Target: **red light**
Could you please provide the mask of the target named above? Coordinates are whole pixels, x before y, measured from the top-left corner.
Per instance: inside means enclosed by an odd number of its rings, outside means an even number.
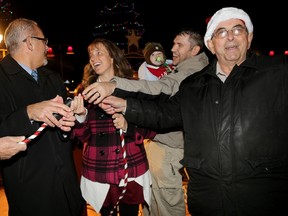
[[[269,53],[269,56],[274,56],[275,54],[275,53],[272,49]]]
[[[288,51],[287,50],[283,53],[286,55],[288,55]]]
[[[67,54],[74,54],[73,49],[73,47],[72,46],[68,46],[67,51],[66,55]]]
[[[47,51],[47,57],[55,57],[55,53],[54,55],[53,50],[50,46]]]

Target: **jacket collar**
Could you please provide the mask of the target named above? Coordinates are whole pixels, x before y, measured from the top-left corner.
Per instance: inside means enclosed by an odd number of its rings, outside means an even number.
[[[236,67],[256,68],[257,68],[257,60],[258,58],[256,54],[248,52],[246,60],[243,63]],[[217,77],[216,72],[217,60],[215,57],[210,63],[208,67],[205,69],[203,71],[202,75],[207,74]]]
[[[203,68],[208,65],[209,61],[209,60],[205,52],[201,52],[201,53],[193,57],[187,59],[181,62],[176,66],[176,70],[180,71],[186,71],[191,69],[195,70],[195,68],[199,68],[199,70]]]

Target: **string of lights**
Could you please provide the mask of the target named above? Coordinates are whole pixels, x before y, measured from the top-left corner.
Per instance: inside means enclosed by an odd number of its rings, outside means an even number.
[[[128,36],[132,34],[132,30],[134,31],[135,35],[140,37],[144,34],[145,30],[144,25],[139,22],[140,17],[140,13],[136,12],[135,3],[117,3],[110,7],[106,5],[100,12],[100,18],[99,24],[96,24],[94,28],[93,36],[97,37],[104,36],[109,39],[114,41],[117,45],[124,49],[128,46],[127,39],[124,37],[128,35]]]

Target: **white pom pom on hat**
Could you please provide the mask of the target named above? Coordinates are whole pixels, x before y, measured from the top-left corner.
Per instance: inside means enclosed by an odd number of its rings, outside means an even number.
[[[207,40],[211,39],[212,35],[219,23],[230,19],[240,19],[244,21],[245,23],[245,25],[249,33],[253,32],[253,25],[251,20],[249,16],[246,12],[241,9],[240,9],[233,7],[227,7],[219,10],[212,16],[207,25],[207,29],[204,38],[204,42],[207,48],[208,48],[207,44]]]

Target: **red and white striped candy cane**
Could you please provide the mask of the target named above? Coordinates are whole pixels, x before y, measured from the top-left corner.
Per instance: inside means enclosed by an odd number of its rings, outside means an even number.
[[[124,167],[124,183],[121,195],[119,197],[117,202],[114,206],[112,210],[110,212],[110,216],[113,214],[118,205],[120,201],[123,197],[126,191],[126,187],[128,182],[128,165],[126,157],[126,152],[124,136],[123,131],[122,129],[118,130],[120,131],[121,149],[122,155],[123,155]]]
[[[42,123],[42,125],[30,136],[24,140],[18,143],[21,144],[27,144],[37,137],[48,125],[46,123]],[[68,97],[65,102],[65,106],[66,105],[70,107],[72,100],[72,98]],[[61,117],[62,116],[56,113],[52,114],[55,116],[58,121]]]
[[[37,137],[47,126],[46,122],[45,124],[44,122],[34,133],[24,140],[18,143],[21,144],[27,144]]]

